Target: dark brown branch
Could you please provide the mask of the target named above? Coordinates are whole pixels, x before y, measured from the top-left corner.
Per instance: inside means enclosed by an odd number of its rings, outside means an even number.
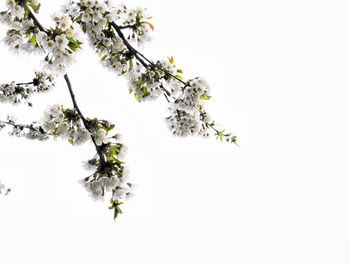
[[[25,85],[29,85],[34,84],[33,80],[32,82],[22,83],[16,83],[17,86]]]
[[[120,26],[118,27],[122,30],[127,29],[132,29],[136,27],[138,25],[135,24],[133,25]]]
[[[50,31],[49,31],[42,26],[41,24],[33,14],[31,10],[29,10],[29,13],[28,18],[33,19],[31,20],[35,23],[33,24],[36,25],[40,30],[44,32],[48,35],[50,35]]]
[[[89,122],[88,121],[82,113],[76,101],[75,97],[70,80],[67,74],[65,74],[64,77],[65,80],[67,85],[74,108],[77,112],[84,125],[84,126],[91,134],[91,138],[97,152],[99,156],[102,165],[103,164],[105,163],[104,155],[101,147],[97,145],[94,135],[89,126]]]
[[[118,35],[122,40],[125,45],[128,49],[142,65],[146,68],[148,68],[150,64],[153,68],[156,68],[180,82],[185,85],[187,85],[187,83],[182,80],[176,76],[175,76],[163,68],[154,63],[140,52],[133,47],[125,37],[122,31],[123,27],[119,26],[114,22],[112,22],[111,25],[114,28]],[[149,64],[148,66],[146,62],[150,63]]]

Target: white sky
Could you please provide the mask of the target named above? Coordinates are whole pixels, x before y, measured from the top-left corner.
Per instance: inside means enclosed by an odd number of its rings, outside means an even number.
[[[105,118],[114,122],[129,148],[127,157],[132,179],[137,185],[134,198],[123,206],[124,212],[115,223],[106,204],[92,201],[77,181],[87,175],[80,163],[95,154],[92,145],[73,147],[60,140],[47,143],[30,142],[0,134],[0,179],[14,189],[9,197],[0,197],[0,262],[13,263],[21,262],[52,263],[72,262],[175,263],[219,263],[350,262],[350,180],[349,176],[350,132],[349,74],[350,70],[349,1],[333,0],[298,0],[290,1],[272,0],[218,1],[180,0],[175,1],[143,0],[131,2],[148,6],[156,29],[153,42],[148,45],[145,53],[156,59],[173,55],[188,77],[203,76],[211,83],[213,99],[207,107],[213,117],[226,128],[238,135],[240,147],[222,144],[212,139],[191,138],[185,139],[172,138],[163,120],[167,113],[165,100],[140,105],[128,93],[125,83],[99,65],[97,56],[87,47],[69,73],[81,108],[86,116]],[[55,89],[49,94],[33,98],[35,108],[0,106],[0,117],[16,113],[19,120],[38,119],[46,105],[57,103],[71,105],[66,87],[61,79]],[[26,81],[31,78],[40,58],[12,56],[2,44],[0,51],[1,82]],[[46,1],[39,17],[43,24],[50,24],[49,13],[55,11],[63,1]]]

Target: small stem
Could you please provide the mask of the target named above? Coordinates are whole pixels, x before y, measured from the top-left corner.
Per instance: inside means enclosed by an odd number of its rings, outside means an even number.
[[[122,30],[127,29],[131,29],[137,26],[136,25],[136,24],[132,25],[120,26],[118,27]]]
[[[6,121],[1,121],[0,119],[0,124],[11,125],[12,126],[16,126],[14,124]]]
[[[29,129],[33,127],[32,125],[24,124],[16,124],[12,122],[6,121],[1,121],[0,119],[0,126],[1,124],[6,125],[8,125],[14,127],[16,127],[29,128]]]
[[[29,85],[34,84],[33,80],[32,82],[22,83],[17,83],[15,84],[19,86],[24,85]]]

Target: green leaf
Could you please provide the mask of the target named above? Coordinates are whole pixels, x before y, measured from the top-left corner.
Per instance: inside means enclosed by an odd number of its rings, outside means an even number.
[[[141,102],[141,96],[137,94],[134,95],[134,96],[137,101],[140,102]]]
[[[26,3],[32,8],[35,13],[38,13],[40,8],[41,3],[40,5],[40,3],[35,4],[31,2]]]
[[[221,130],[223,131],[220,131],[218,135],[221,142],[222,140],[223,142],[224,131],[226,130]]]
[[[210,99],[211,97],[206,95],[202,95],[201,94],[200,99],[205,101]]]
[[[83,32],[86,33],[87,29],[85,24],[83,24],[82,29]]]
[[[133,62],[131,58],[129,61],[129,70],[132,70],[133,68]]]
[[[30,40],[31,44],[34,46],[36,46],[37,43],[35,35],[33,35]]]
[[[80,15],[74,19],[74,22],[80,22],[82,18],[82,15]]]
[[[178,74],[176,74],[176,77],[180,79],[180,80],[184,80],[183,79],[182,75]]]
[[[30,10],[26,4],[23,6],[23,7],[25,11],[24,13],[24,17],[27,18],[29,16],[30,12]]]
[[[135,85],[138,89],[141,89],[142,83],[143,82],[137,81],[136,80]]]
[[[232,136],[231,139],[231,143],[236,144],[237,144],[237,136]]]
[[[75,39],[72,37],[67,36],[67,38],[66,36],[67,40],[70,40],[68,41],[77,45],[80,43]]]
[[[148,87],[142,86],[144,87],[140,87],[142,88],[140,89],[144,95],[145,96],[149,96],[150,94],[150,93],[147,88]]]
[[[71,42],[69,42],[68,45],[68,46],[74,53],[78,48],[78,47],[75,43]]]
[[[108,56],[108,54],[104,54],[100,59],[102,61],[104,61]]]

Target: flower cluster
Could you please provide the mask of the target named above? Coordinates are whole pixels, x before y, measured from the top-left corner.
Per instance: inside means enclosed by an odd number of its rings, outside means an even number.
[[[171,115],[167,119],[168,125],[170,129],[174,135],[182,136],[195,135],[208,135],[207,131],[209,119],[208,116],[203,107],[203,102],[211,97],[207,94],[209,93],[209,88],[206,82],[200,78],[196,78],[188,81],[181,90],[172,93],[178,98],[173,102],[172,102],[169,108]]]
[[[80,26],[76,23],[72,21],[71,17],[67,14],[59,12],[53,15],[53,19],[55,23],[55,28],[48,31],[40,31],[36,37],[36,41],[40,47],[44,50],[46,54],[45,60],[45,68],[51,72],[65,73],[74,60],[74,55],[81,46],[82,42],[80,31]]]
[[[73,15],[73,19],[79,23],[80,23],[82,30],[87,34],[90,44],[101,57],[102,64],[118,74],[123,74],[129,69],[129,61],[132,58],[125,46],[122,39],[117,35],[111,26],[110,22],[112,22],[111,18],[115,11],[111,11],[106,1],[85,1],[83,0],[78,3],[72,2],[64,8],[69,14]]]
[[[5,103],[9,103],[18,104],[22,102],[26,102],[30,106],[32,106],[32,103],[28,101],[32,94],[45,92],[51,89],[55,84],[55,79],[53,75],[42,72],[35,72],[35,78],[31,82],[25,83],[17,83],[13,82],[6,84],[0,84],[0,102]]]
[[[55,76],[54,74],[50,74],[42,71],[38,71],[36,72],[35,73],[35,77],[33,80],[33,84],[36,88],[36,92],[43,92],[47,91],[51,89],[55,86]]]
[[[27,139],[43,141],[48,139],[49,135],[46,133],[38,122],[34,122],[30,124],[22,124],[16,123],[16,121],[12,116],[8,116],[6,121],[0,121],[0,129],[2,129],[6,127],[11,127],[11,129],[9,132],[10,136],[23,137]]]
[[[169,58],[168,60],[157,61],[154,66],[149,64],[147,67],[143,67],[139,64],[135,67],[128,73],[129,87],[130,92],[134,94],[135,98],[139,101],[142,101],[154,99],[165,93],[166,95],[170,95],[178,91],[181,84],[181,82],[177,81],[173,81],[172,75],[181,78],[182,70],[176,68],[173,58]],[[169,85],[171,92],[166,89]]]
[[[87,161],[84,165],[86,169],[93,172],[92,174],[81,181],[84,187],[94,199],[103,199],[106,193],[110,193],[111,197],[110,201],[111,205],[110,209],[114,209],[114,216],[116,217],[121,211],[120,206],[131,193],[131,185],[128,181],[128,175],[127,170],[124,165],[123,159],[126,151],[126,146],[120,142],[121,137],[117,134],[109,137],[107,137],[110,132],[114,127],[114,125],[105,120],[91,119],[87,120],[89,128],[94,133],[94,139],[97,149],[97,155],[93,158]]]
[[[56,137],[68,138],[71,144],[78,145],[90,140],[95,144],[97,154],[85,163],[84,167],[93,172],[90,176],[86,177],[82,182],[85,188],[94,199],[102,199],[108,191],[111,193],[111,209],[114,209],[115,218],[121,211],[120,206],[128,195],[131,193],[131,185],[128,181],[128,177],[127,170],[122,162],[127,148],[120,140],[121,136],[117,134],[112,136],[108,136],[110,132],[114,129],[115,125],[105,120],[100,120],[96,118],[92,119],[84,119],[76,110],[66,109],[58,105],[53,105],[45,112],[42,124],[42,128],[48,135]]]
[[[197,112],[190,112],[182,110],[180,110],[174,107],[170,107],[170,111],[171,115],[167,118],[168,125],[173,134],[179,136],[186,136],[196,134],[198,133],[200,129],[199,122],[199,113]]]
[[[70,109],[66,109],[59,105],[52,105],[45,113],[42,122],[42,127],[45,132],[55,137],[60,137],[68,140],[71,144],[76,145],[80,145],[90,140],[91,138],[91,134],[84,126],[78,114],[75,110]]]
[[[147,10],[142,8],[129,8],[124,5],[119,6],[111,9],[109,14],[106,17],[109,23],[110,22],[116,21],[121,28],[129,30],[127,37],[128,40],[135,42],[140,45],[151,40],[150,29],[154,31],[154,26],[148,20],[152,17],[147,14]]]
[[[71,16],[73,20],[80,24],[82,29],[88,36],[90,44],[100,56],[104,66],[120,75],[125,73],[129,70],[133,68],[135,54],[125,46],[126,39],[120,35],[122,30],[128,30],[129,34],[127,38],[138,43],[143,43],[149,39],[149,29],[153,29],[153,25],[148,21],[149,17],[146,15],[144,10],[138,8],[134,9],[130,9],[123,5],[118,7],[111,6],[110,1],[98,0],[82,0],[79,2],[72,1],[62,9]]]
[[[0,21],[8,25],[11,29],[8,30],[4,41],[10,48],[12,50],[17,52],[22,51],[26,51],[32,53],[45,53],[45,60],[44,58],[45,69],[51,72],[58,73],[65,73],[67,69],[74,59],[74,54],[81,46],[80,26],[76,23],[72,21],[71,17],[67,14],[61,13],[57,13],[52,17],[55,23],[55,27],[49,30],[44,28],[33,21],[30,7],[34,12],[38,12],[40,5],[37,1],[31,0],[23,1],[7,0],[7,6],[8,10],[0,13]]]
[[[33,0],[21,1],[7,0],[6,3],[7,10],[0,13],[0,22],[6,24],[11,28],[7,31],[7,35],[4,40],[4,43],[9,46],[10,50],[11,50],[17,53],[20,51],[31,53],[41,53],[41,50],[35,40],[35,35],[40,31],[38,28],[29,17],[29,7],[31,7],[34,11],[38,12],[40,5],[37,1]]]

